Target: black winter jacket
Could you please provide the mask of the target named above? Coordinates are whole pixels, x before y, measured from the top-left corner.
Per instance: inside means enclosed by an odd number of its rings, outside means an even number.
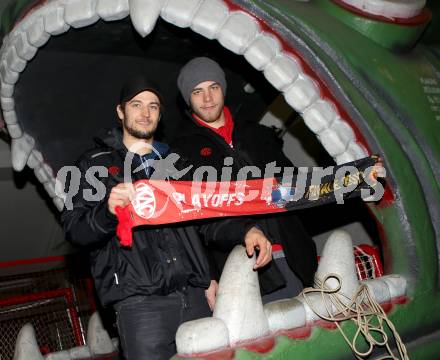
[[[233,157],[232,174],[232,179],[236,178],[241,167],[253,165],[261,169],[261,175],[253,178],[264,177],[266,165],[275,161],[277,167],[293,167],[292,162],[282,153],[282,143],[273,130],[265,126],[255,123],[243,121],[235,121],[232,139],[233,149],[226,143],[223,138],[211,130],[197,123],[189,113],[178,138],[173,141],[171,145],[174,151],[184,156],[188,162],[192,163],[194,167],[203,166],[212,166],[217,169],[217,175],[220,180],[221,173],[225,158]],[[315,243],[305,230],[297,217],[291,212],[280,214],[270,214],[257,217],[271,241],[282,245],[289,266],[300,278],[305,286],[311,286],[317,266],[317,256]],[[269,284],[260,277],[262,288],[270,289]],[[270,281],[277,281],[275,278]],[[276,176],[281,176],[279,172]]]
[[[107,203],[111,188],[123,180],[124,159],[127,151],[122,142],[122,132],[118,129],[113,129],[105,139],[99,140],[96,148],[86,152],[76,163],[82,174],[78,193],[73,199],[73,210],[63,209],[62,220],[67,240],[76,245],[88,246],[90,253],[90,263],[98,294],[103,305],[109,305],[134,295],[148,295],[152,294],[165,295],[189,284],[195,287],[208,288],[211,278],[210,267],[206,257],[205,249],[200,238],[221,243],[223,247],[231,249],[235,245],[242,243],[245,233],[256,223],[243,219],[229,219],[225,221],[215,221],[199,226],[189,226],[171,224],[164,226],[147,226],[135,228],[133,232],[133,248],[122,248],[115,233],[117,218],[108,211]],[[85,172],[92,166],[102,166],[110,170],[108,177],[99,178],[105,186],[105,197],[99,201],[84,200],[83,191],[91,189],[94,194],[99,186],[92,186],[85,178]],[[134,155],[132,170],[143,164],[138,155]],[[133,181],[147,177],[143,170],[132,175]],[[160,146],[162,150],[169,147]],[[162,152],[163,158],[168,154]]]

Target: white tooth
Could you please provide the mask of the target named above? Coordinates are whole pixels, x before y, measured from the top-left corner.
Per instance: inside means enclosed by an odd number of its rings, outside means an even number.
[[[17,118],[16,114],[14,110],[10,111],[7,111],[3,112],[3,117],[6,124],[16,124],[17,122]]]
[[[271,332],[290,329],[304,326],[306,323],[306,311],[302,303],[297,299],[293,298],[291,299],[284,299],[271,302],[265,305],[264,308],[265,313],[268,319],[269,325]]]
[[[179,326],[176,335],[176,341],[177,353],[183,355],[189,355],[208,352],[227,347],[229,346],[229,332],[224,322],[220,319],[210,317],[186,322]]]
[[[306,323],[311,322],[322,319],[318,314],[323,315],[327,317],[331,316],[336,310],[336,308],[328,303],[328,311],[325,304],[322,298],[322,294],[312,293],[309,294],[305,295],[307,297],[307,301],[302,295],[297,296],[295,299],[299,301],[303,305],[305,312]],[[313,311],[311,307],[313,307]]]
[[[12,111],[14,110],[15,104],[15,103],[13,98],[9,98],[1,97],[0,101],[3,112]]]
[[[87,332],[87,343],[89,347],[91,354],[96,355],[100,355],[112,353],[115,349],[107,331],[104,328],[100,317],[98,312],[94,312],[89,320]]]
[[[103,20],[108,21],[114,21],[122,19],[129,15],[129,0],[99,0],[97,5],[96,10],[98,14]]]
[[[351,141],[348,146],[348,150],[354,155],[355,160],[361,159],[368,156],[368,153],[362,145],[358,144],[355,141]]]
[[[6,83],[2,81],[1,82],[1,89],[0,96],[8,98],[8,97],[12,97],[14,93],[14,85],[11,85]]]
[[[52,35],[58,35],[64,33],[68,31],[70,27],[65,21],[64,16],[65,10],[63,6],[61,6],[57,3],[54,3],[47,6],[46,12],[44,16],[44,26],[46,32]]]
[[[260,29],[259,25],[256,19],[246,13],[240,12],[232,12],[220,30],[217,36],[218,41],[226,48],[237,54],[243,54],[249,45],[259,33]]]
[[[292,56],[285,54],[280,54],[273,59],[269,65],[265,68],[264,73],[266,78],[277,90],[282,91],[288,88],[298,76],[301,70],[298,62]]]
[[[217,33],[226,20],[229,14],[229,10],[227,6],[223,1],[219,0],[212,0],[203,2],[192,20],[191,29],[196,32],[204,36],[209,39],[215,39]]]
[[[342,0],[343,2],[356,8],[362,11],[375,15],[383,16],[389,18],[409,18],[417,16],[422,11],[426,4],[426,0],[388,0],[384,1],[370,0]]]
[[[38,17],[30,24],[26,31],[27,33],[27,38],[29,42],[32,46],[39,47],[43,46],[49,39],[50,38],[50,34],[45,31],[44,23],[44,19],[42,17]]]
[[[281,50],[281,46],[278,40],[273,36],[269,34],[262,33],[252,42],[244,54],[244,56],[251,65],[256,69],[260,71],[264,69]]]
[[[85,27],[94,23],[99,20],[99,16],[96,12],[96,0],[70,0],[66,2],[65,13],[65,21],[73,27],[78,28]]]
[[[15,345],[15,349],[14,353],[13,360],[42,360],[44,359],[40,352],[36,338],[35,331],[33,327],[30,323],[26,323],[21,329],[18,334]]]
[[[41,162],[42,163],[44,159],[40,151],[33,149],[35,150],[32,150],[28,159],[27,164],[31,169],[34,169],[41,166]]]
[[[161,12],[161,17],[168,22],[182,28],[190,26],[192,20],[202,1],[203,0],[168,0],[167,4],[164,7]]]
[[[130,10],[130,15],[132,23],[137,32],[143,37],[147,36],[153,29],[159,16],[161,10],[164,2],[164,0],[129,0]]]
[[[29,61],[34,57],[38,50],[38,48],[30,44],[27,38],[26,32],[20,31],[18,31],[14,37],[13,42],[17,51],[18,56],[23,59]]]
[[[78,346],[80,347],[75,347],[68,350],[70,358],[73,359],[87,359],[92,357],[92,355],[90,352],[89,348],[86,346]],[[62,209],[63,208],[59,209],[61,211]]]
[[[19,73],[16,72],[11,70],[8,66],[5,60],[4,62],[4,59],[1,63],[0,68],[0,74],[2,81],[3,82],[8,84],[13,85],[18,81],[19,77]]]
[[[353,131],[351,127],[344,121],[339,118],[338,118],[332,123],[333,124],[329,127],[336,132],[340,138],[342,142],[346,143],[348,145],[349,142],[351,142],[355,141],[355,136]]]
[[[34,171],[35,175],[39,182],[43,184],[50,180],[53,176],[53,174],[52,170],[48,164],[44,163],[42,163],[40,167],[35,168]]]
[[[351,151],[348,150],[343,153],[337,156],[336,155],[336,160],[335,160],[337,165],[340,165],[351,162],[355,160],[356,160],[354,155],[353,155]]]
[[[49,195],[52,198],[56,197],[55,186],[55,181],[54,179],[50,179],[50,180],[46,182],[43,184],[46,191]]]
[[[338,133],[331,129],[326,129],[317,135],[317,136],[323,146],[329,154],[333,157],[340,155],[346,151],[348,143],[344,142],[341,138]]]
[[[385,275],[380,278],[382,281],[386,282],[389,288],[391,298],[397,298],[402,296],[406,294],[407,281],[405,277],[398,275],[392,274],[390,275]]]
[[[70,355],[69,351],[65,350],[61,351],[60,351],[47,354],[44,358],[46,360],[70,360],[72,359]]]
[[[19,137],[23,136],[23,132],[19,124],[18,123],[16,124],[7,124],[7,126],[8,132],[11,138],[14,139],[21,138]]]
[[[362,281],[361,284],[365,284],[368,288],[369,289],[371,294],[375,299],[376,301],[380,303],[384,303],[390,301],[390,291],[388,286],[387,283],[378,278],[379,279],[370,279]]]
[[[13,169],[16,171],[22,171],[25,166],[27,162],[31,152],[35,145],[35,141],[33,137],[25,133],[22,137],[12,140],[11,149],[11,156]]]
[[[242,246],[236,246],[229,255],[223,270],[220,281],[213,316],[222,320],[227,326],[229,333],[229,339],[231,346],[235,345],[237,342],[257,338],[268,334],[269,330],[268,321],[263,308],[258,279],[258,274],[253,269],[255,262],[255,255],[251,258],[248,257],[245,250]]]
[[[335,106],[331,103],[327,101],[320,99],[313,104],[307,109],[303,112],[302,116],[307,127],[316,134],[319,133],[325,129],[328,128],[338,115]]]
[[[57,197],[55,197],[52,199],[54,204],[59,211],[61,212],[64,208],[64,202],[61,198]]]
[[[16,50],[14,46],[10,46],[7,50],[5,56],[5,60],[7,64],[10,69],[16,72],[22,72],[25,68],[27,64],[27,62],[19,57]]]
[[[295,81],[292,86],[288,88],[284,94],[285,99],[288,104],[297,112],[301,112],[309,106],[315,101],[319,98],[319,90],[316,84],[311,78],[306,75],[300,75]]]

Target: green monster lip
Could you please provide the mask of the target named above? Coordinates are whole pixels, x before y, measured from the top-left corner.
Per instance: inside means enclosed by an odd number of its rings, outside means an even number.
[[[407,346],[410,358],[433,359],[439,352],[440,298],[439,293],[440,203],[440,148],[438,138],[440,130],[440,56],[438,39],[425,30],[432,16],[427,9],[411,19],[391,19],[363,12],[344,1],[317,0],[312,2],[275,0],[267,1],[250,0],[220,1],[207,0],[203,3],[213,3],[217,12],[210,23],[192,21],[190,7],[179,8],[176,1],[163,2],[148,0],[143,8],[138,1],[130,2],[130,7],[110,11],[103,1],[40,1],[23,0],[10,3],[2,13],[1,26],[4,41],[0,52],[1,100],[3,115],[12,139],[12,159],[15,170],[22,170],[26,164],[33,169],[58,208],[64,205],[54,190],[54,162],[48,161],[44,143],[34,130],[37,126],[22,117],[27,100],[22,97],[27,66],[39,62],[38,51],[53,37],[62,37],[71,28],[93,26],[101,18],[109,22],[118,21],[130,15],[134,28],[144,37],[154,28],[158,16],[180,27],[188,27],[210,39],[217,39],[221,45],[244,57],[256,69],[262,71],[269,82],[284,95],[287,102],[298,112],[336,162],[341,163],[373,153],[382,154],[387,171],[387,190],[382,202],[367,205],[377,223],[380,232],[386,274],[399,274],[407,280],[406,297],[402,304],[388,303],[389,315]],[[339,333],[320,326],[303,327],[212,355],[220,358],[249,359],[259,357],[252,352],[258,351],[268,358],[340,359],[350,356],[351,351]],[[438,29],[438,6],[433,4],[431,29]],[[349,334],[354,334],[355,326],[347,321],[342,327]],[[227,17],[221,32],[214,24]],[[81,12],[75,6],[83,6]]]

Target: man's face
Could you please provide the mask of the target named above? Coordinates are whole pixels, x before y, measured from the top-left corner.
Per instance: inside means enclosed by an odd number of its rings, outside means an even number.
[[[191,94],[190,101],[191,107],[194,113],[203,121],[211,124],[219,120],[223,113],[224,97],[221,86],[217,83],[213,81],[206,81],[196,85]]]
[[[157,128],[160,116],[160,100],[155,94],[149,91],[143,91],[134,97],[123,105],[118,105],[117,110],[118,115],[122,122],[124,134],[128,134],[137,139],[145,139],[147,140],[152,138]]]

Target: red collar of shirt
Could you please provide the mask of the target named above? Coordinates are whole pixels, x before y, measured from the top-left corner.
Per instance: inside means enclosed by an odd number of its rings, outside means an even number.
[[[192,114],[193,118],[197,121],[197,123],[213,131],[222,137],[228,145],[232,146],[232,135],[234,124],[234,122],[232,116],[228,107],[224,106],[223,110],[225,118],[225,123],[222,127],[216,128],[212,127],[198,118],[195,114]]]

